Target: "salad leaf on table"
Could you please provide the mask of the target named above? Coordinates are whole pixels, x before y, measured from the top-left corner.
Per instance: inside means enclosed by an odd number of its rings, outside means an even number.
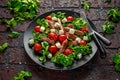
[[[14,76],[13,79],[14,80],[26,80],[26,77],[31,77],[32,75],[32,73],[27,71],[20,71],[19,73],[18,71],[18,76]]]
[[[106,21],[102,27],[102,31],[107,34],[112,34],[115,27],[115,26],[108,21]]]
[[[115,70],[120,72],[120,52],[116,53],[118,54],[115,54],[112,60],[115,64]]]
[[[107,13],[109,19],[114,22],[118,22],[120,19],[120,10],[116,9],[112,8],[114,9],[109,9]]]
[[[11,10],[12,14],[13,12],[13,18],[9,20],[8,21],[7,19],[3,21],[7,24],[7,28],[8,26],[9,28],[14,26],[18,26],[16,25],[20,22],[26,21],[24,20],[28,19],[32,19],[37,16],[36,15],[36,14],[39,10],[38,3],[39,5],[39,0],[12,0],[8,2],[7,5],[8,9]]]
[[[3,43],[5,44],[0,45],[0,52],[2,52],[6,49],[8,48],[8,43]]]
[[[91,2],[85,1],[87,2],[81,2],[81,4],[85,10],[89,10],[91,5]]]
[[[12,38],[15,38],[19,37],[20,33],[16,31],[11,31],[13,32],[8,35],[8,36]]]

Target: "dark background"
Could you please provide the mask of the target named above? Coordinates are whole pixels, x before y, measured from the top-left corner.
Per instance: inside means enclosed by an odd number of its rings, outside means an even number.
[[[115,72],[113,63],[112,62],[112,58],[114,54],[120,51],[120,21],[117,23],[115,23],[116,28],[115,29],[113,34],[109,35],[103,35],[106,37],[110,40],[111,40],[112,44],[110,46],[106,46],[107,56],[105,59],[101,59],[98,54],[100,53],[98,52],[97,52],[93,59],[88,63],[82,67],[69,71],[59,71],[51,70],[41,67],[35,63],[29,58],[24,49],[23,42],[23,36],[24,32],[28,26],[30,22],[29,20],[23,23],[19,23],[18,26],[17,26],[11,29],[21,33],[19,37],[13,39],[8,37],[8,35],[10,32],[11,31],[7,31],[6,26],[3,24],[1,24],[1,20],[4,18],[12,18],[12,14],[10,12],[7,8],[6,3],[11,0],[0,0],[0,45],[4,43],[4,42],[8,42],[9,44],[9,48],[4,52],[0,53],[0,80],[12,80],[13,76],[16,76],[18,72],[22,70],[26,70],[32,72],[33,76],[32,76],[31,80],[120,80],[120,73],[116,72]],[[112,3],[109,4],[105,3],[104,4],[105,0],[102,0],[102,5],[103,9],[99,8],[101,7],[98,3],[99,0],[87,0],[90,1],[92,3],[91,7],[89,11],[86,11],[87,17],[92,20],[95,25],[100,33],[102,34],[101,29],[101,27],[106,19],[107,19],[107,10],[113,7],[120,8],[120,0],[112,0]],[[80,1],[78,0],[41,0],[40,6],[40,10],[38,14],[39,15],[52,10],[52,6],[53,7],[56,9],[65,9],[72,10],[78,12],[79,10],[80,5]],[[84,1],[86,0],[81,0]]]

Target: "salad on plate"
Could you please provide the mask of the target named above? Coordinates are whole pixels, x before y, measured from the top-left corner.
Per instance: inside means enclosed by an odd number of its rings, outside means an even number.
[[[44,18],[38,18],[35,26],[33,26],[34,28],[31,33],[33,34],[33,37],[30,38],[28,44],[30,48],[34,50],[34,53],[32,54],[35,54],[39,56],[39,61],[44,64],[44,63],[48,61],[48,60],[56,64],[67,67],[67,66],[71,66],[74,62],[80,60],[86,55],[88,55],[92,53],[92,46],[89,44],[91,40],[91,36],[88,31],[87,24],[87,22],[81,18],[79,17],[74,17],[71,15],[67,15],[63,12],[58,12],[56,13],[52,13]]]

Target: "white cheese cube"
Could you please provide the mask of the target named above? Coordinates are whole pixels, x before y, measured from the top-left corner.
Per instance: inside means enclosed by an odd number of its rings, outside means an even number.
[[[60,25],[57,21],[54,26],[57,28],[61,26]]]
[[[29,42],[30,45],[33,45],[34,43],[34,39],[30,39]]]
[[[74,34],[75,30],[74,29],[70,29],[69,32],[70,34]]]
[[[60,42],[56,42],[56,44],[55,44],[57,48],[61,48],[61,46]]]
[[[77,37],[76,40],[79,44],[80,40],[81,42],[81,38]]]
[[[49,30],[53,33],[55,33],[57,31],[54,29]]]
[[[88,36],[83,36],[83,40],[87,40],[86,41],[88,40]]]
[[[50,59],[52,58],[52,54],[50,53],[46,56]]]
[[[64,30],[59,30],[59,35],[64,34]]]
[[[52,17],[52,20],[57,21],[58,20],[57,17]]]
[[[40,31],[43,32],[45,31],[45,27],[41,26]]]
[[[62,23],[68,22],[67,21],[67,19],[65,17],[63,20],[62,18]]]
[[[82,54],[80,53],[78,54],[77,55],[78,59],[81,59],[82,58]]]

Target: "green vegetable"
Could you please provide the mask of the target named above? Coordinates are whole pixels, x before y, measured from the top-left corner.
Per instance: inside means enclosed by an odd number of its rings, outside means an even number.
[[[66,14],[62,12],[59,12],[50,14],[52,17],[56,17],[62,20],[62,19],[66,18],[65,15]]]
[[[64,66],[69,66],[73,64],[74,56],[74,54],[71,54],[67,56],[61,53],[61,54],[58,55],[52,58],[51,61],[57,64]]]
[[[120,72],[120,52],[116,53],[118,54],[115,54],[112,60],[115,64],[115,70]]]
[[[109,21],[106,21],[102,27],[102,31],[107,34],[112,34],[115,27],[116,26],[112,25]]]
[[[0,45],[0,52],[2,52],[6,49],[8,48],[8,43],[3,43],[5,44]]]
[[[75,29],[79,29],[83,26],[87,26],[87,22],[85,21],[81,18],[74,18],[73,22],[72,22],[74,30]]]
[[[78,46],[74,46],[73,51],[74,49],[74,52],[76,55],[80,53],[83,55],[90,54],[92,53],[92,46],[91,48],[90,44],[85,45],[87,46],[82,45]]]
[[[43,63],[47,62],[46,61],[46,55],[47,57],[49,53],[48,48],[49,50],[49,43],[45,41],[43,42],[41,42],[42,47],[42,51],[41,49],[40,54],[42,54],[42,56],[40,56],[39,60]]]
[[[91,3],[87,1],[85,2],[81,2],[81,4],[85,10],[89,10],[91,5]]]
[[[12,38],[16,38],[19,37],[20,33],[15,31],[11,31],[13,32],[8,35],[8,36]]]
[[[106,0],[105,2],[107,3],[111,3],[112,0]]]
[[[49,29],[49,27],[48,23],[46,19],[39,19],[41,18],[37,19],[37,24],[41,26],[43,26],[47,29]]]
[[[109,19],[114,22],[118,22],[120,19],[120,10],[116,9],[111,9],[109,10],[108,10],[107,14]]]
[[[34,36],[34,43],[39,43],[43,40],[40,38],[40,34],[38,32],[32,31],[32,33]]]
[[[27,71],[20,71],[19,73],[18,71],[18,76],[14,76],[13,79],[14,80],[26,80],[26,77],[31,77],[32,75],[32,73]]]
[[[36,15],[36,14],[39,10],[38,6],[39,2],[39,0],[11,0],[11,1],[7,3],[8,9],[12,11],[13,13],[13,18],[10,20],[5,20],[6,24],[7,22],[7,27],[9,27],[16,26],[19,22],[24,21],[27,19],[32,19],[37,16]]]

